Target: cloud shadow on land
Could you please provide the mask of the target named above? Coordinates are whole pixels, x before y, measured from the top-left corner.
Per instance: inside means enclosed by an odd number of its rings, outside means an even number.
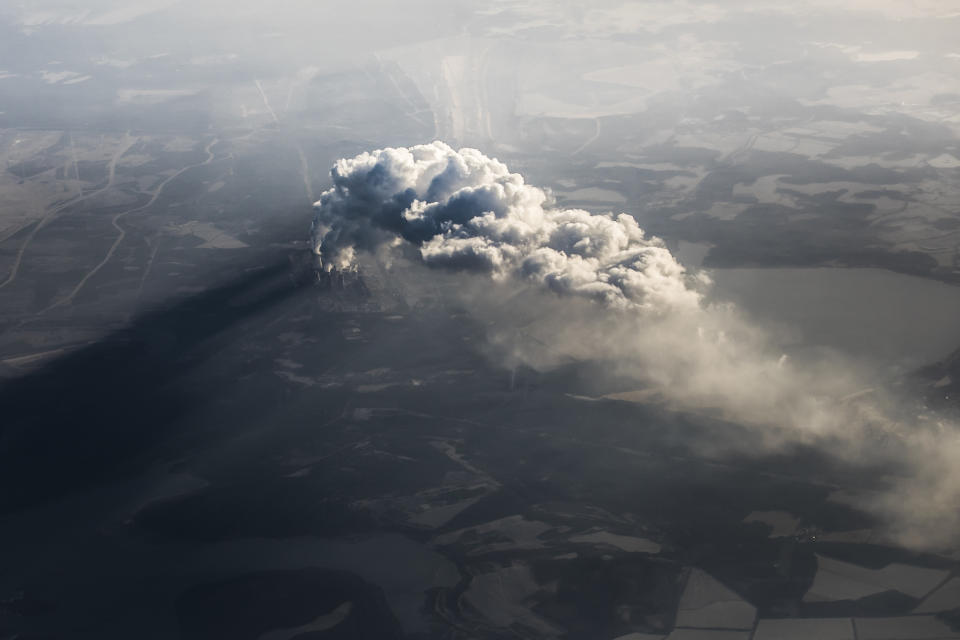
[[[214,288],[155,309],[135,319],[129,326],[94,343],[55,360],[35,372],[1,383],[0,406],[3,415],[0,431],[0,513],[27,508],[135,470],[141,455],[176,434],[175,422],[204,401],[205,391],[184,383],[186,376],[235,339],[243,323],[278,307],[304,291],[301,285],[291,281],[289,261],[280,257],[272,263],[249,270]]]

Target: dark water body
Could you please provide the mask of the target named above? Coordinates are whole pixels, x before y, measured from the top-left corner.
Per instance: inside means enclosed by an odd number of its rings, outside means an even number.
[[[761,324],[772,328],[783,347],[788,350],[800,350],[810,347],[831,347],[882,366],[915,367],[942,360],[960,346],[960,287],[933,280],[875,268],[846,268],[838,267],[798,268],[725,268],[708,270],[714,283],[709,300],[733,302]],[[699,269],[710,248],[708,244],[680,241],[675,250],[676,258],[690,269]]]
[[[945,357],[960,345],[960,287],[918,277],[871,268],[733,268],[710,271],[715,284],[712,299],[732,301],[762,323],[776,327],[785,347],[828,346],[881,364],[911,367],[933,362]]]

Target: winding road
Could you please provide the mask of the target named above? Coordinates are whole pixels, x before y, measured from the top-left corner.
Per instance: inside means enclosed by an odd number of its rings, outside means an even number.
[[[38,232],[51,221],[61,212],[68,207],[98,196],[113,187],[115,181],[117,161],[138,141],[138,137],[131,139],[127,131],[121,144],[115,152],[108,163],[107,182],[104,186],[88,194],[79,196],[64,203],[52,209],[34,224],[33,228],[24,240],[19,249],[7,278],[0,285],[1,289],[12,283],[16,279],[25,252]]]
[[[115,215],[111,222],[119,233],[117,237],[101,261],[88,272],[69,293],[38,313],[42,314],[59,306],[70,303],[92,277],[98,273],[110,260],[126,236],[126,230],[118,223],[126,216],[146,209],[152,206],[161,195],[163,190],[168,184],[188,170],[202,166],[209,165],[214,159],[212,148],[219,142],[219,138],[215,138],[203,149],[208,156],[203,162],[183,167],[160,183],[153,192],[149,201],[141,206],[121,212]]]

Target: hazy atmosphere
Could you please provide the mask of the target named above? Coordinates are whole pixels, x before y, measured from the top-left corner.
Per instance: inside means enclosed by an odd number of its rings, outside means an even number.
[[[861,0],[846,2],[443,2],[14,0],[0,5],[0,563],[0,639],[298,639],[869,640],[960,639],[960,5],[953,0]]]

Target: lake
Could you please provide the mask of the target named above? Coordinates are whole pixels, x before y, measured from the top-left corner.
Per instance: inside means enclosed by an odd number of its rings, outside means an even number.
[[[873,268],[728,268],[708,270],[716,284],[708,299],[732,301],[764,325],[775,327],[785,348],[827,346],[883,364],[913,367],[941,359],[960,346],[960,287],[928,279]],[[706,252],[699,246],[682,243],[678,256],[690,266],[695,266]]]

